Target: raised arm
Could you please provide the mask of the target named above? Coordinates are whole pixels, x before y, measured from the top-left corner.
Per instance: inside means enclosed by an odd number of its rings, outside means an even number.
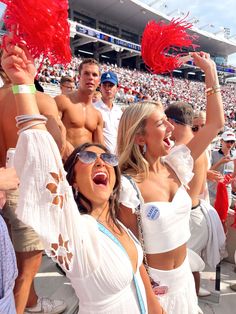
[[[37,104],[36,99],[35,93],[33,92],[34,84],[34,79],[36,71],[33,60],[30,56],[26,49],[22,46],[22,47],[11,45],[11,38],[6,38],[6,48],[3,52],[2,59],[1,63],[3,68],[9,77],[13,85],[17,86],[21,85],[25,85],[25,89],[27,89],[27,93],[16,93],[15,98],[17,110],[18,115],[28,114],[29,115],[40,114]],[[32,126],[32,128],[46,130],[46,125],[40,124],[36,126]],[[26,122],[24,126],[31,124],[31,122]]]
[[[224,118],[223,105],[221,96],[219,83],[217,73],[216,66],[213,60],[211,60],[210,55],[206,53],[202,52],[191,53],[195,63],[195,64],[203,70],[205,74],[206,94],[206,123],[204,127],[199,131],[187,145],[191,151],[192,156],[194,160],[197,159],[208,146],[218,133],[220,129],[224,126]]]

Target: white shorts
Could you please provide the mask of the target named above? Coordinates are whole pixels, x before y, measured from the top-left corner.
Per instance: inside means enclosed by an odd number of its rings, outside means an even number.
[[[187,243],[187,247],[192,250],[200,256],[201,256],[202,251],[206,248],[208,241],[209,236],[209,232],[207,222],[203,213],[201,209],[200,205],[194,209],[191,210],[190,217],[190,230],[191,236]]]
[[[197,314],[202,312],[198,306],[198,301],[196,293],[193,275],[192,275],[188,259],[188,256],[186,258],[181,266],[175,269],[167,271],[155,269],[148,266],[149,275],[154,281],[159,283],[160,287],[167,287],[168,291],[164,294],[158,295],[158,299],[161,305],[168,314]]]

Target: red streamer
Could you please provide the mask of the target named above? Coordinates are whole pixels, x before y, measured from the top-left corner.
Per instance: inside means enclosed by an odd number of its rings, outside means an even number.
[[[70,40],[69,31],[70,29],[68,21],[68,0],[62,0],[0,0],[8,6],[4,18],[7,31],[12,33],[13,41],[16,44],[23,40],[26,44],[33,58],[45,58],[47,57],[52,65],[57,64],[67,64],[71,62]]]
[[[230,174],[224,176],[224,180],[217,183],[217,190],[215,202],[214,207],[218,213],[219,217],[223,224],[226,221],[228,212],[229,205],[228,194],[226,186],[230,183],[232,179],[232,175]]]
[[[169,24],[166,24],[162,21],[159,22],[151,21],[148,23],[144,31],[142,39],[141,46],[142,57],[148,69],[153,73],[159,74],[170,73],[181,65],[179,58],[187,53],[183,53],[183,48],[190,48],[194,49],[198,46],[192,43],[193,40],[197,39],[197,36],[188,34],[186,31],[192,27],[192,24],[185,21],[185,19],[176,18],[171,20]],[[168,55],[171,48],[175,53],[175,54]]]

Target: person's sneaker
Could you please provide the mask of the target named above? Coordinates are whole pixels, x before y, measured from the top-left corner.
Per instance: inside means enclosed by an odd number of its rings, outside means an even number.
[[[211,292],[201,287],[200,288],[198,294],[199,297],[203,297],[211,295]]]
[[[66,304],[64,301],[60,300],[54,300],[47,298],[43,297],[39,297],[37,302],[36,306],[28,308],[26,308],[24,314],[57,314],[61,313],[65,310],[67,305]]]

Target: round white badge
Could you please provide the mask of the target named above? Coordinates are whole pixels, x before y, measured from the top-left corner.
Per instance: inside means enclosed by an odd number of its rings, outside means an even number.
[[[146,217],[150,220],[155,220],[160,216],[160,212],[159,208],[153,205],[152,205],[148,206],[148,207],[146,211]]]

